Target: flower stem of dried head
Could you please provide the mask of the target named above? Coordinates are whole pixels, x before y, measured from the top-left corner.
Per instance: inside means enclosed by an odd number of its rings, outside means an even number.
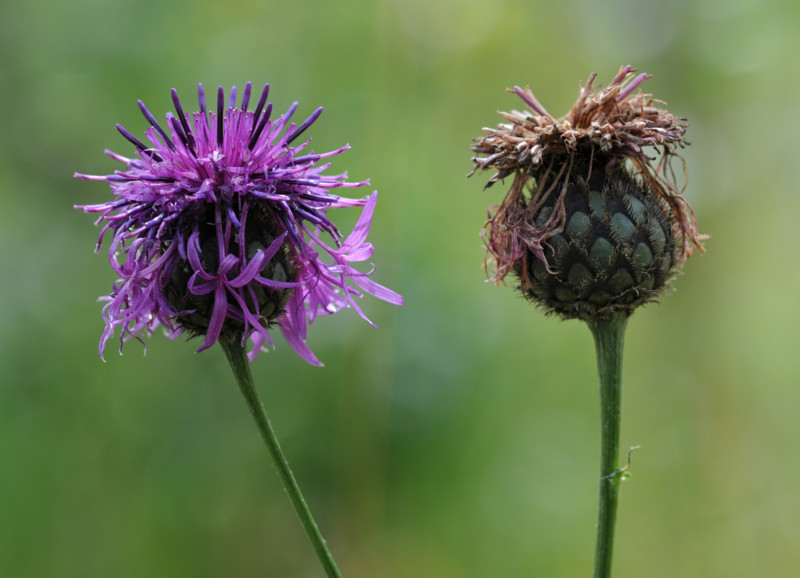
[[[595,341],[600,382],[601,431],[601,460],[594,578],[610,578],[617,508],[621,483],[624,479],[618,467],[619,444],[621,423],[622,363],[624,336],[628,315],[621,313],[607,319],[596,319],[588,322]]]

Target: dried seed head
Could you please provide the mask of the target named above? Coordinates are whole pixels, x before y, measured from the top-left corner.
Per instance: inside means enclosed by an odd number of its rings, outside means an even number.
[[[513,175],[512,186],[501,204],[491,210],[484,232],[489,259],[495,266],[491,278],[499,282],[512,270],[521,278],[521,289],[529,299],[565,317],[590,318],[631,311],[665,290],[669,279],[696,248],[703,249],[693,213],[678,187],[671,160],[682,158],[674,149],[685,145],[686,121],[656,106],[661,103],[645,93],[632,93],[648,77],[626,65],[603,91],[591,92],[596,74],[592,74],[569,113],[556,121],[527,89],[512,89],[533,112],[516,111],[500,113],[507,122],[489,130],[473,145],[475,169],[495,169],[486,187]],[[660,153],[656,163],[644,152],[650,146]]]

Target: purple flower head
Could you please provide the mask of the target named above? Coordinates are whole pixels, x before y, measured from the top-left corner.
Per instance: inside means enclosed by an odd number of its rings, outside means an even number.
[[[289,122],[298,105],[294,103],[283,116],[272,118],[272,104],[267,104],[269,85],[265,86],[254,111],[248,110],[252,84],[246,83],[240,107],[236,109],[236,88],[232,87],[226,107],[223,87],[218,90],[216,112],[207,110],[203,86],[199,84],[199,112],[186,116],[174,88],[171,95],[177,115],[167,114],[164,129],[140,100],[138,105],[151,126],[146,132],[147,145],[118,124],[117,130],[136,147],[136,157],[128,158],[106,150],[107,155],[125,164],[125,169],[106,176],[75,174],[79,179],[107,181],[115,198],[103,204],[75,206],[87,212],[101,214],[96,224],[103,224],[96,251],[110,230],[109,260],[118,277],[109,296],[102,297],[105,328],[100,341],[100,354],[119,325],[120,345],[143,332],[151,334],[160,323],[172,338],[182,333],[206,336],[198,352],[210,348],[223,333],[254,340],[251,361],[266,343],[273,346],[268,329],[276,324],[289,344],[308,363],[322,365],[306,344],[307,328],[315,318],[351,306],[372,325],[353,298],[366,293],[400,306],[403,297],[371,280],[352,265],[372,257],[373,247],[367,240],[378,192],[359,200],[333,195],[333,188],[365,186],[369,181],[347,182],[347,174],[325,175],[327,159],[348,150],[348,145],[324,154],[306,150],[311,140],[297,140],[323,111],[319,108],[299,126]],[[345,238],[326,214],[330,208],[364,206],[354,230]]]

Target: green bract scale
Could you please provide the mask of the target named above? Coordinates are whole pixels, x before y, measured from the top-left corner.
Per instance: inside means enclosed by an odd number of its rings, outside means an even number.
[[[530,251],[515,263],[515,272],[519,275],[526,296],[565,317],[584,317],[621,310],[629,311],[657,295],[674,273],[673,266],[679,259],[678,240],[669,217],[668,209],[623,170],[616,168],[608,171],[596,170],[586,179],[579,177],[569,183],[564,197],[565,223],[563,230],[548,238],[544,261]],[[545,202],[533,217],[537,227],[544,226],[553,213],[553,202]]]
[[[550,116],[528,89],[512,89],[532,111],[500,113],[507,121],[475,141],[475,169],[496,169],[487,186],[509,177],[514,179],[501,205],[492,208],[484,233],[489,259],[495,265],[491,278],[500,282],[512,271],[520,278],[520,289],[527,298],[564,318],[604,318],[620,312],[630,314],[635,308],[661,294],[680,265],[702,244],[693,212],[679,190],[670,160],[679,156],[674,149],[685,145],[686,122],[657,107],[652,96],[633,91],[649,77],[624,66],[606,89],[592,92],[593,74],[582,89],[578,100],[566,116],[557,120]]]

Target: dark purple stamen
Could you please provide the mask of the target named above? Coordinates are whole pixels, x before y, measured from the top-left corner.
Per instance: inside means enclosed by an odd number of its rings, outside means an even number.
[[[169,136],[160,125],[146,107],[142,100],[138,100],[137,102],[141,111],[152,127],[156,129],[163,138],[166,144],[171,150],[175,150],[174,144]]]
[[[194,153],[195,145],[195,141],[187,120],[186,116],[183,110],[176,90],[173,88],[171,91],[173,103],[180,120],[181,125],[189,143],[189,149]]]
[[[236,86],[232,86],[230,92],[229,99],[228,108],[231,109],[235,108],[236,104],[236,99],[237,91]]]
[[[298,107],[298,102],[294,102],[289,108],[283,116],[284,120],[284,126],[288,125],[289,121]]]
[[[323,107],[320,107],[310,116],[292,133],[287,137],[286,144],[290,143],[302,134],[321,114],[323,110]]]
[[[296,157],[291,160],[289,164],[294,165],[308,163],[315,163],[323,157],[319,154],[314,154],[312,155],[308,155],[300,157]]]
[[[292,203],[292,209],[293,213],[316,225],[324,226],[328,220],[322,215],[307,207],[306,209],[300,207],[298,203]]]
[[[291,187],[298,186],[319,186],[318,182],[312,179],[303,179],[298,178],[294,179],[286,179],[282,181],[282,183]]]
[[[312,201],[326,203],[331,203],[337,201],[340,197],[333,195],[327,195],[316,193],[312,193],[306,192],[299,195],[301,198]]]
[[[256,108],[254,112],[253,125],[253,132],[259,121],[260,115],[266,103],[268,97],[269,91],[269,84],[265,84],[260,98],[257,104]]]
[[[116,124],[116,127],[120,134],[130,142],[141,152],[149,156],[153,159],[159,162],[162,161],[162,157],[155,152],[149,149],[140,141],[130,133],[120,124]]]
[[[295,221],[290,209],[285,204],[276,205],[276,212],[284,227],[295,245],[296,246],[302,246],[302,239],[298,233]]]
[[[147,148],[145,145],[129,132],[119,123],[115,125],[117,129],[122,135],[125,138],[134,145],[137,149],[144,152]]]
[[[247,82],[243,92],[241,107],[242,112],[246,112],[249,102],[251,91],[251,82]]]
[[[205,122],[207,127],[209,126],[208,116],[206,106],[206,102],[203,84],[199,82],[198,87],[198,101],[200,112],[205,118]]]
[[[272,107],[272,103],[269,103],[267,106],[265,111],[257,127],[253,133],[248,144],[248,148],[252,151],[266,125],[271,115]]]
[[[218,147],[222,148],[223,144],[224,113],[224,88],[220,85],[218,89],[217,108],[217,141]]]
[[[309,208],[309,210],[301,208],[294,202],[292,209],[293,212],[304,219],[320,227],[332,236],[331,237],[339,244],[339,239],[342,237],[340,233],[333,223],[320,213],[318,214],[316,210]]]
[[[182,128],[178,120],[169,112],[167,115],[167,122],[168,126],[178,137],[188,150],[192,150],[189,139]]]

